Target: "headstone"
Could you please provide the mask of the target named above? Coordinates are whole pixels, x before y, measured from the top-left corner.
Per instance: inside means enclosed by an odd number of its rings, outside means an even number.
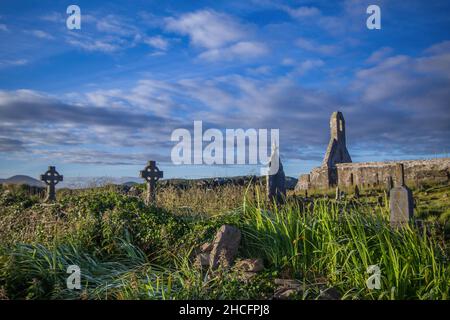
[[[213,243],[213,247],[210,254],[210,264],[211,268],[215,269],[220,265],[225,268],[227,268],[231,266],[238,251],[239,246],[241,238],[241,234],[240,230],[235,227],[228,225],[223,225],[218,231],[214,239]]]
[[[339,187],[336,187],[336,189],[335,200],[337,201],[341,199],[341,196]]]
[[[147,205],[151,205],[150,204],[154,205],[156,201],[156,183],[159,179],[163,177],[163,171],[160,171],[158,167],[156,166],[156,162],[154,161],[148,161],[148,163],[144,170],[140,171],[140,177],[146,180],[147,184],[147,190],[146,197],[145,201]]]
[[[396,173],[398,185],[391,189],[390,194],[390,222],[392,227],[401,227],[408,224],[408,223],[413,216],[413,198],[411,190],[405,185],[404,172],[404,168],[403,164],[396,164]]]
[[[392,176],[388,176],[386,183],[386,190],[389,194],[390,190],[394,187],[394,184]]]
[[[54,166],[49,166],[47,171],[43,174],[40,176],[40,180],[44,182],[47,186],[47,192],[46,197],[44,201],[49,202],[56,201],[56,192],[55,188],[56,184],[63,180],[63,176],[59,174],[56,170]]]
[[[277,203],[282,203],[286,196],[286,182],[285,175],[281,161],[278,151],[278,147],[274,145],[272,148],[272,153],[269,164],[269,171],[267,175],[267,193],[269,201],[274,201]]]
[[[359,198],[360,197],[360,193],[358,185],[355,185],[354,192],[354,196],[355,198]]]

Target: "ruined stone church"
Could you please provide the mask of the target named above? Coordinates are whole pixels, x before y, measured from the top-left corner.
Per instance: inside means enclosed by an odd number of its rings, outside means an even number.
[[[415,185],[428,182],[448,183],[450,179],[450,158],[444,158],[424,160],[407,160],[397,161],[353,163],[350,155],[347,149],[345,120],[341,112],[337,111],[332,114],[330,121],[330,128],[331,134],[330,139],[323,162],[321,166],[313,169],[309,174],[301,174],[296,185],[296,190],[321,189],[326,189],[337,186],[342,187],[349,187],[357,185],[361,187],[376,187],[382,185],[386,185],[391,179],[396,186],[400,178],[396,176],[396,163],[404,163],[406,182]]]

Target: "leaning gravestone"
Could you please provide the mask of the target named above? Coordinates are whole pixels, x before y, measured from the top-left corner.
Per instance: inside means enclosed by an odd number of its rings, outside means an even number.
[[[241,234],[240,230],[235,227],[228,225],[223,225],[218,231],[215,237],[212,245],[212,249],[210,255],[210,267],[213,269],[217,268],[220,265],[225,268],[227,268],[231,266],[238,251],[239,246],[241,238]]]
[[[146,180],[147,184],[147,192],[145,201],[147,205],[151,205],[150,204],[154,205],[156,201],[156,183],[159,179],[163,177],[163,171],[160,171],[158,167],[156,166],[156,162],[154,161],[148,161],[148,163],[144,170],[140,171],[140,177]]]
[[[401,227],[407,225],[410,220],[413,216],[413,198],[411,190],[405,185],[404,170],[403,164],[397,164],[396,167],[397,185],[391,189],[390,194],[390,223],[392,227]]]
[[[47,171],[45,173],[40,176],[40,180],[44,182],[47,186],[47,192],[46,197],[44,201],[47,202],[51,202],[56,201],[56,192],[55,188],[56,184],[63,180],[63,176],[59,174],[56,170],[54,166],[49,166]]]
[[[285,175],[281,161],[278,151],[278,148],[274,145],[272,148],[272,153],[269,164],[269,171],[267,175],[267,193],[269,201],[274,201],[277,203],[281,203],[285,200],[286,194],[286,182]]]

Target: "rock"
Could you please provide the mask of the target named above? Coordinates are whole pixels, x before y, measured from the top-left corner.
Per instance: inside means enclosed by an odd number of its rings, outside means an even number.
[[[284,288],[292,288],[296,289],[301,287],[301,283],[298,281],[294,279],[275,279],[274,282],[277,285]]]
[[[194,262],[196,266],[204,267],[205,266],[209,266],[210,262],[210,255],[207,253],[201,253],[197,255]]]
[[[257,273],[253,272],[243,272],[239,274],[238,275],[238,279],[243,282],[246,283],[250,281],[251,279],[257,275]]]
[[[286,300],[290,298],[290,297],[299,293],[300,292],[294,289],[281,288],[274,292],[274,294],[273,299],[282,300]]]
[[[324,290],[320,290],[319,300],[340,300],[341,298],[341,296],[338,290],[332,287],[331,287]]]
[[[206,242],[208,243],[204,243],[200,248],[201,252],[209,252],[211,251],[213,247],[212,243]]]
[[[243,271],[250,272],[257,272],[261,271],[265,268],[264,267],[262,259],[258,258],[254,259],[244,259],[239,261],[235,264],[235,268]]]
[[[223,225],[219,230],[216,235],[213,242],[213,247],[210,254],[210,266],[214,269],[220,265],[225,268],[227,268],[231,266],[238,251],[239,246],[241,238],[241,234],[240,230],[235,227],[228,225]]]

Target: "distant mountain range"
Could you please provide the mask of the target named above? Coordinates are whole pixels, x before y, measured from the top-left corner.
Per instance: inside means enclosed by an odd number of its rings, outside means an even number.
[[[30,186],[39,187],[45,187],[45,185],[43,182],[28,176],[24,175],[16,175],[6,179],[0,179],[0,184],[25,184]]]
[[[132,177],[123,177],[119,178],[107,177],[68,177],[62,182],[57,184],[57,188],[69,188],[73,189],[94,187],[109,184],[124,185],[130,187],[140,183],[144,183],[143,179]],[[249,177],[241,176],[236,177],[221,177],[215,178],[193,179],[165,179],[161,181],[163,185],[167,184],[174,185],[179,185],[189,184],[189,182],[201,185],[204,183],[208,184],[214,181],[220,184],[234,182],[241,180],[247,181]],[[0,179],[0,184],[24,184],[37,187],[46,187],[43,182],[26,175],[16,175],[6,179]],[[287,176],[286,179],[286,185],[287,189],[294,189],[298,179]]]

